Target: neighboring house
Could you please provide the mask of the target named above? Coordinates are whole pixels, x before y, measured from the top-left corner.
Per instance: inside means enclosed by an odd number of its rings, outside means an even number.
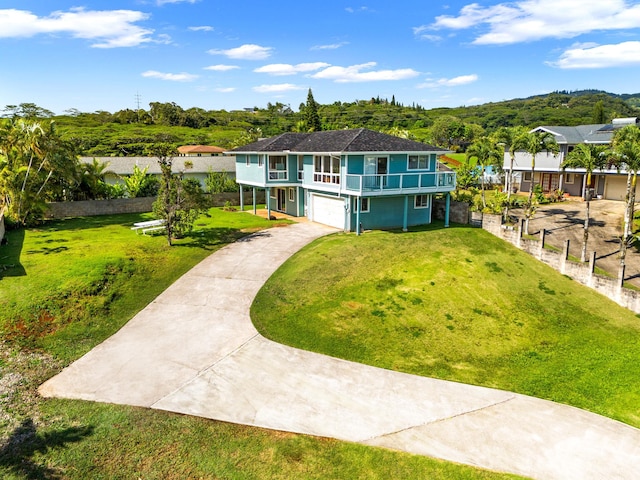
[[[224,155],[225,150],[223,148],[215,146],[199,145],[186,145],[178,147],[178,151],[180,156],[198,157],[207,156],[220,156]]]
[[[638,124],[639,120],[635,117],[614,119],[611,124],[604,124],[582,125],[573,127],[563,126],[540,126],[531,131],[545,131],[551,133],[555,138],[560,147],[560,151],[558,155],[543,153],[536,156],[534,184],[540,184],[544,193],[561,190],[572,196],[583,196],[587,188],[593,188],[593,194],[605,199],[621,200],[625,199],[627,175],[626,171],[613,168],[593,171],[590,185],[586,185],[586,175],[584,169],[566,169],[564,172],[561,166],[566,156],[579,143],[610,144],[616,130],[628,124]],[[514,178],[514,184],[523,192],[529,192],[531,184],[531,157],[528,153],[517,151],[513,168]],[[505,151],[504,166],[505,175],[508,175],[510,163],[509,153]]]
[[[455,189],[455,173],[438,162],[438,157],[447,152],[437,147],[365,129],[355,129],[306,133],[287,133],[261,140],[235,149],[229,153],[236,156],[236,181],[242,186],[266,190],[267,208],[298,217],[305,216],[316,222],[359,233],[364,229],[398,228],[431,223],[433,196],[438,193],[447,194],[446,224],[448,224],[449,192]]]
[[[172,169],[174,173],[183,172],[185,178],[194,178],[198,180],[203,187],[205,187],[205,180],[210,171],[217,172],[227,172],[231,178],[235,178],[235,158],[231,156],[210,156],[208,157],[174,157],[173,162]],[[107,165],[105,169],[105,181],[110,184],[123,183],[122,177],[132,175],[135,165],[142,169],[148,167],[147,173],[160,177],[161,171],[156,157],[80,157],[80,162],[85,163],[92,163],[94,159]],[[185,165],[185,162],[190,162],[192,166]]]

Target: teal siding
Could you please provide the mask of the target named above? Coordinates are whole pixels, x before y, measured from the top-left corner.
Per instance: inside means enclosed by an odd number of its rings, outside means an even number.
[[[348,167],[347,174],[360,175],[364,174],[364,155],[349,155],[347,163]]]
[[[408,158],[406,154],[393,154],[389,156],[389,174],[407,173],[407,158]]]
[[[299,189],[295,186],[290,187],[273,187],[269,188],[269,193],[267,197],[269,208],[273,211],[281,212],[293,216],[301,216],[298,212],[298,206],[302,196],[297,191],[303,189]],[[279,199],[278,196],[282,194],[278,192],[284,192],[284,197]],[[293,197],[293,201],[289,199]]]
[[[238,154],[236,157],[236,181],[240,183],[258,184],[263,185],[265,184],[266,165],[258,166],[258,155],[254,154]],[[249,157],[249,165],[246,164],[246,158]]]
[[[398,196],[394,197],[369,197],[369,212],[360,214],[360,221],[363,229],[381,229],[402,228],[404,215],[404,196]],[[408,197],[408,207],[407,226],[411,226],[422,225],[431,223],[431,213],[432,197],[429,201],[429,207],[416,209],[414,194]],[[356,231],[357,213],[352,203],[351,216],[351,231]]]

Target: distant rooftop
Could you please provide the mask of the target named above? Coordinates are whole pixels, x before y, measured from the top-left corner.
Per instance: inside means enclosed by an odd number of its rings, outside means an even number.
[[[220,147],[204,145],[184,145],[186,146],[181,146],[177,148],[178,152],[181,154],[199,153],[212,154],[221,154],[226,150]]]

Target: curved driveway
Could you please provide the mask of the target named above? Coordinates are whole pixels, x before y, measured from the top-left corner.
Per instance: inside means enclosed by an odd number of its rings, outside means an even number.
[[[636,479],[640,470],[640,430],[582,410],[508,392],[415,376],[353,363],[277,344],[260,336],[251,323],[249,309],[254,297],[268,277],[291,255],[312,240],[335,230],[309,222],[259,232],[217,251],[178,280],[114,335],[40,387],[41,395],[141,406],[231,422],[375,445],[541,479]]]

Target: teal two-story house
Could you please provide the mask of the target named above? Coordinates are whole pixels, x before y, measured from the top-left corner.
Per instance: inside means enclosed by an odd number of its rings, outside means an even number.
[[[267,210],[281,212],[349,231],[360,233],[366,229],[385,229],[400,228],[431,223],[432,203],[434,194],[447,194],[445,224],[448,224],[449,192],[455,189],[456,174],[438,162],[438,157],[447,152],[437,147],[365,129],[351,129],[305,133],[286,133],[239,147],[228,153],[236,156],[236,180],[242,188],[266,189]]]

